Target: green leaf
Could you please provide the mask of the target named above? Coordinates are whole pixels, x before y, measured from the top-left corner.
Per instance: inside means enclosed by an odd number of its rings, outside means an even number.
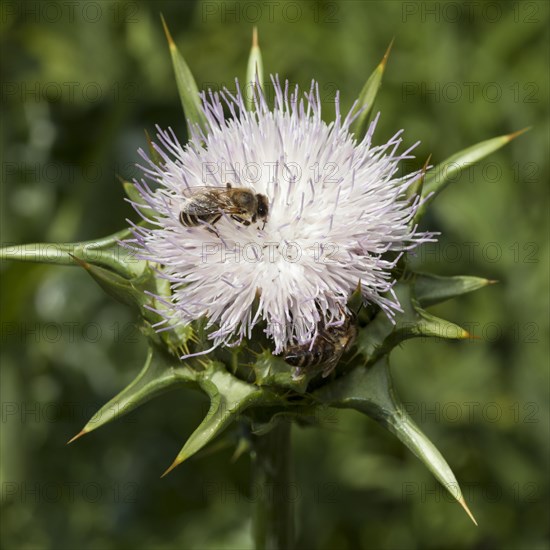
[[[253,110],[254,106],[254,97],[257,92],[256,88],[258,87],[262,90],[264,83],[263,64],[262,57],[258,41],[258,36],[257,27],[254,27],[253,34],[252,45],[248,60],[246,77],[245,100],[245,104],[248,110]]]
[[[74,261],[83,267],[101,287],[109,295],[119,301],[136,309],[147,323],[142,328],[149,340],[158,344],[163,343],[173,355],[178,356],[189,353],[187,343],[193,336],[194,332],[191,324],[185,325],[168,326],[158,334],[151,326],[163,321],[163,316],[157,312],[164,310],[167,306],[162,300],[169,302],[171,297],[170,283],[166,279],[158,277],[155,271],[149,265],[141,275],[130,279],[121,276],[111,271],[88,263],[74,257]],[[156,296],[162,297],[161,301]]]
[[[350,130],[360,142],[367,133],[369,117],[372,111],[377,94],[380,87],[387,62],[393,44],[392,40],[379,64],[367,80],[358,98],[358,103],[353,111],[358,112],[363,108],[364,109],[355,120],[351,126]]]
[[[74,256],[73,257],[74,261],[84,268],[106,293],[117,300],[127,305],[140,309],[146,303],[152,300],[143,291],[138,289],[139,285],[134,285],[131,280],[121,276],[116,273],[104,268],[90,264]],[[135,280],[145,279],[144,274],[139,278]]]
[[[478,277],[470,276],[454,276],[448,277],[435,275],[427,273],[414,273],[413,276],[414,293],[420,305],[426,307],[437,304],[452,298],[469,293],[489,285],[496,283],[496,281]]]
[[[190,437],[170,467],[164,472],[163,477],[184,461],[196,453],[220,434],[231,424],[238,419],[240,414],[250,406],[273,404],[280,402],[280,398],[270,391],[242,381],[226,371],[224,366],[220,363],[209,362],[199,381],[200,387],[210,396],[210,407],[206,416]]]
[[[70,443],[105,424],[126,414],[155,397],[176,387],[195,382],[196,372],[185,364],[177,364],[177,360],[168,356],[156,347],[149,347],[145,364],[138,376],[123,390],[99,410],[88,422],[81,431],[67,443]]]
[[[369,368],[357,367],[349,373],[313,393],[313,397],[325,404],[336,408],[353,409],[374,419],[392,433],[414,453],[428,468],[440,482],[460,504],[475,524],[477,524],[465,501],[457,481],[452,471],[442,455],[408,415],[394,392],[388,359],[386,355]]]
[[[188,122],[188,130],[194,125],[198,125],[206,135],[208,128],[207,120],[202,108],[199,93],[195,80],[186,62],[175,45],[163,16],[161,16],[161,19],[169,46],[179,94],[183,109]]]
[[[494,152],[528,130],[528,128],[509,134],[483,141],[457,153],[448,158],[427,173],[423,187],[422,196],[425,200],[419,209],[415,217],[415,221],[419,220],[425,212],[427,207],[443,189],[459,176],[461,171],[465,168],[473,164]]]
[[[147,130],[144,130],[148,146],[149,153],[149,157],[153,162],[155,164],[160,167],[164,166],[164,163],[160,155],[153,145],[151,138]]]
[[[407,189],[405,193],[406,198],[413,202],[416,197],[422,197],[422,191],[429,163],[431,159],[431,155],[430,154],[425,162],[423,167],[419,176]]]
[[[74,256],[90,264],[108,268],[121,275],[130,277],[142,274],[146,266],[146,262],[135,258],[133,252],[119,245],[118,241],[129,237],[132,233],[128,228],[102,239],[72,243],[39,243],[19,245],[15,244],[0,248],[0,260],[14,260],[38,263],[45,263],[72,266],[76,265]]]
[[[291,389],[299,393],[304,393],[311,378],[311,375],[302,374],[299,378],[293,378],[294,368],[287,364],[281,357],[275,356],[269,350],[265,350],[257,356],[257,360],[250,366],[255,376],[255,384],[259,386],[276,386]]]
[[[140,194],[135,185],[127,181],[121,180],[122,185],[125,193],[128,198],[140,211],[143,216],[151,220],[154,220],[156,214],[153,209],[146,205],[143,198]]]
[[[407,338],[414,337],[432,337],[455,340],[468,339],[472,337],[466,330],[452,322],[439,318],[420,308],[417,309],[417,319],[409,325],[405,324],[401,329]]]
[[[356,342],[358,351],[364,358],[367,365],[376,362],[384,355],[389,353],[392,349],[407,339],[421,337],[434,337],[446,339],[467,339],[471,337],[463,328],[451,322],[437,317],[424,310],[414,295],[413,284],[413,278],[398,283],[393,287],[403,311],[396,313],[393,324],[383,311],[379,311],[375,318],[364,327],[359,328]]]
[[[361,281],[360,280],[354,292],[349,296],[347,303],[348,308],[353,311],[359,311],[362,307],[364,303],[362,289]]]

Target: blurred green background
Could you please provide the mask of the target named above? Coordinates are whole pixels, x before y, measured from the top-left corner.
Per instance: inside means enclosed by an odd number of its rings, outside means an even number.
[[[117,231],[132,214],[115,175],[135,176],[136,149],[145,145],[143,129],[172,126],[184,140],[185,127],[159,16],[162,11],[200,87],[220,87],[244,76],[253,24],[258,25],[265,69],[307,87],[313,77],[319,81],[327,119],[331,116],[334,91],[340,88],[344,110],[349,107],[392,38],[396,39],[376,108],[383,113],[375,139],[381,142],[403,127],[407,143],[422,140],[410,169],[420,168],[429,153],[435,163],[475,142],[532,125],[532,130],[464,174],[436,202],[424,225],[442,233],[439,245],[426,247],[413,261],[439,274],[478,274],[501,283],[438,307],[436,313],[463,324],[480,339],[456,344],[436,341],[410,341],[391,356],[397,388],[412,415],[448,459],[480,524],[476,529],[414,456],[378,426],[351,412],[327,414],[318,429],[294,429],[296,500],[299,511],[298,545],[307,549],[412,549],[416,548],[541,549],[549,546],[548,283],[548,2],[217,2],[201,1],[2,2],[2,99],[2,243],[88,240]],[[193,459],[160,481],[159,477],[207,410],[205,397],[193,392],[173,392],[66,448],[65,442],[140,369],[146,348],[127,310],[104,295],[87,274],[76,269],[4,262],[1,267],[2,290],[1,417],[2,548],[11,549],[88,549],[251,548],[250,517],[254,496],[248,485],[249,459],[231,462],[231,447]]]

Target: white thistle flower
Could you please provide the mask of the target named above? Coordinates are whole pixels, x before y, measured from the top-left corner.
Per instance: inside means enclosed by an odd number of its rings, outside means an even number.
[[[421,170],[404,177],[396,177],[400,161],[410,158],[415,145],[398,154],[402,139],[400,130],[384,145],[372,146],[372,137],[379,116],[372,122],[364,139],[358,143],[350,132],[354,109],[342,120],[337,96],[335,120],[327,125],[322,118],[317,84],[300,99],[298,88],[290,95],[287,82],[283,91],[276,76],[273,80],[275,95],[274,108],[270,109],[262,92],[256,96],[256,110],[247,112],[238,83],[236,95],[229,92],[203,94],[203,108],[209,124],[206,134],[195,128],[188,144],[182,147],[172,130],[158,130],[159,144],[153,145],[163,161],[159,167],[140,151],[148,166],[141,167],[150,183],[133,181],[146,204],[154,213],[148,227],[132,225],[139,256],[159,265],[160,274],[171,282],[173,299],[159,311],[167,324],[186,324],[205,316],[213,346],[233,345],[251,336],[252,327],[265,320],[265,334],[273,340],[276,355],[291,345],[311,342],[320,324],[338,324],[347,308],[347,301],[360,283],[364,301],[378,305],[390,318],[401,308],[393,290],[392,271],[400,254],[431,238],[410,225],[419,203],[405,198],[406,189],[421,175]],[[212,226],[206,223],[186,228],[178,218],[194,187],[225,187],[227,183],[267,196],[270,208],[266,223],[260,220],[247,226],[225,214]],[[224,117],[224,104],[232,116]]]

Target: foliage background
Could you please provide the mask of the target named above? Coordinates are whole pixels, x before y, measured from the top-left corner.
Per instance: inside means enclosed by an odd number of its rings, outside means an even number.
[[[300,507],[299,546],[306,548],[427,548],[548,548],[548,165],[548,4],[544,2],[442,3],[408,2],[203,2],[108,1],[79,3],[73,10],[66,2],[4,2],[2,6],[2,243],[86,240],[113,233],[133,215],[115,175],[135,175],[136,149],[145,145],[143,129],[171,125],[183,137],[185,129],[158,12],[162,12],[200,87],[218,87],[244,75],[253,23],[258,24],[265,68],[307,88],[312,77],[319,81],[328,119],[335,88],[340,89],[344,108],[349,107],[390,41],[396,39],[377,106],[383,113],[377,135],[381,142],[402,127],[409,143],[420,139],[416,169],[430,152],[436,162],[475,142],[532,125],[531,131],[465,174],[437,200],[424,224],[442,233],[440,244],[421,253],[415,261],[440,274],[476,274],[499,280],[500,284],[438,307],[436,312],[470,328],[480,339],[456,344],[434,341],[411,341],[392,355],[396,385],[411,413],[448,459],[481,526],[474,528],[415,457],[376,425],[350,412],[327,415],[319,429],[294,430],[296,485],[290,493]],[[141,367],[145,347],[128,311],[105,296],[85,273],[71,268],[5,263],[1,266],[2,289],[1,416],[2,547],[7,549],[250,548],[250,514],[254,493],[248,486],[248,458],[231,463],[232,447],[189,461],[163,480],[158,479],[206,410],[206,400],[196,392],[173,392],[66,448],[65,441],[78,432],[95,410],[123,387]]]

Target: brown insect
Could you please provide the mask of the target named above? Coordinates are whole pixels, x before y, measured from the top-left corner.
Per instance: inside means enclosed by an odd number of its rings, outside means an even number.
[[[283,359],[289,364],[299,370],[317,371],[322,370],[322,376],[326,377],[333,371],[342,356],[353,344],[357,336],[356,315],[346,312],[342,309],[344,320],[342,324],[327,327],[323,324],[318,328],[318,332],[313,341],[305,344],[291,346],[284,351]]]
[[[247,226],[259,220],[266,222],[269,210],[268,200],[265,195],[256,193],[248,188],[234,188],[228,183],[226,187],[212,187],[204,186],[188,188],[183,193],[186,200],[181,210],[179,218],[182,225],[189,227],[197,226],[203,223],[215,224],[224,213],[240,223]]]

